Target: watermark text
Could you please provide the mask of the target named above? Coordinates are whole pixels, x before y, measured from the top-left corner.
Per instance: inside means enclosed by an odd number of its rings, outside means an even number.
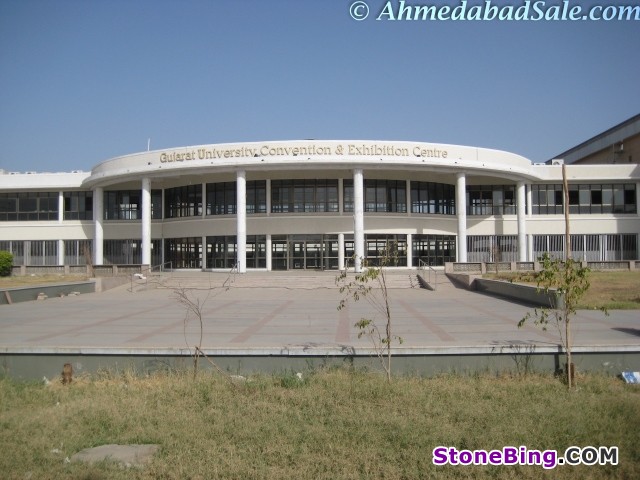
[[[486,0],[480,3],[463,0],[451,5],[442,3],[432,4],[413,2],[402,0],[387,0],[378,8],[371,8],[368,1],[356,0],[349,5],[349,13],[354,20],[361,21],[371,17],[378,21],[541,21],[640,21],[640,5],[613,5],[609,4],[584,6],[573,0],[552,1],[548,0],[526,0],[507,4]]]
[[[432,463],[437,466],[448,465],[460,466],[481,465],[492,465],[496,466],[511,465],[530,465],[541,466],[545,469],[553,469],[561,465],[604,465],[609,464],[618,465],[618,447],[597,447],[589,446],[583,447],[571,446],[564,451],[564,455],[559,454],[556,450],[542,450],[529,449],[524,446],[517,447],[506,446],[498,450],[459,450],[454,447],[439,446],[433,449]]]

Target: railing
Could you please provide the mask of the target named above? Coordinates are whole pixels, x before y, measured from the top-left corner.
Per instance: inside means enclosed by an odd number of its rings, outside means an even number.
[[[235,281],[235,275],[239,273],[240,263],[238,260],[232,267],[229,272],[228,276],[223,283],[222,287],[225,289],[229,289],[233,284]]]
[[[168,261],[154,266],[151,266],[149,269],[150,272],[154,272],[156,271],[161,272],[168,271],[172,271],[172,261]],[[165,268],[166,265],[169,265],[169,269]]]
[[[436,270],[430,265],[421,259],[419,259],[418,267],[418,271],[427,272],[427,279],[428,277],[427,283],[432,286],[434,290],[437,290],[438,278],[438,271]],[[431,279],[433,274],[433,280]]]

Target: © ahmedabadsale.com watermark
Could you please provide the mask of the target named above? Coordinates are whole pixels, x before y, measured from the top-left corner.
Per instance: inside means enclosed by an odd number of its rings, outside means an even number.
[[[378,21],[544,21],[640,21],[640,5],[613,5],[605,0],[601,4],[583,5],[576,0],[530,0],[507,2],[498,2],[498,0],[470,1],[464,0],[458,1],[452,0],[451,4],[439,3],[434,0],[421,1],[389,0],[380,3],[376,0],[357,0],[349,3],[349,12],[352,18],[357,21],[373,18]]]
[[[439,466],[449,465],[458,466],[468,466],[491,465],[497,466],[526,465],[541,466],[545,469],[552,469],[562,465],[604,465],[609,464],[618,465],[618,446],[606,447],[602,446],[598,447],[589,446],[583,447],[571,446],[564,451],[564,455],[559,455],[556,450],[539,450],[529,449],[525,446],[516,447],[506,446],[499,450],[459,450],[454,447],[438,446],[433,449],[432,464]]]

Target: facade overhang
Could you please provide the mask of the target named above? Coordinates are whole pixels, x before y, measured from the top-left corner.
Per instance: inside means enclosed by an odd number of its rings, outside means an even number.
[[[502,151],[473,147],[431,143],[351,140],[339,141],[304,141],[264,142],[202,145],[144,152],[119,157],[102,162],[93,169],[90,176],[83,182],[83,187],[105,186],[115,183],[144,177],[155,178],[165,178],[183,174],[190,175],[221,173],[238,170],[257,171],[319,169],[324,170],[352,168],[373,169],[435,171],[453,173],[463,172],[495,176],[516,181],[536,180],[535,172],[530,161],[522,156]]]

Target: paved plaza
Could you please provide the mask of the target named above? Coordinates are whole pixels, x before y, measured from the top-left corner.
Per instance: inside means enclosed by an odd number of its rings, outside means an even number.
[[[174,290],[157,288],[141,289],[133,293],[126,285],[104,292],[0,306],[0,348],[3,353],[101,353],[152,354],[182,350],[199,343],[199,320],[192,315],[185,326],[185,307],[178,302]],[[360,338],[354,325],[361,317],[374,318],[382,328],[384,320],[366,301],[350,302],[340,311],[337,307],[342,296],[337,288],[298,289],[269,287],[239,288],[188,291],[202,304],[203,330],[202,349],[214,353],[258,354],[299,351],[321,354],[344,351],[363,351],[371,347],[370,339]],[[531,323],[520,329],[516,323],[533,307],[457,288],[449,284],[433,291],[416,288],[390,289],[394,333],[403,338],[402,345],[395,344],[397,353],[428,352],[470,353],[490,350],[500,346],[530,344],[541,348],[556,349],[560,342],[557,330],[552,326],[545,332]],[[595,351],[603,350],[636,351],[640,350],[640,316],[638,311],[612,311],[608,317],[599,311],[580,311],[574,321],[574,343],[576,350]]]

